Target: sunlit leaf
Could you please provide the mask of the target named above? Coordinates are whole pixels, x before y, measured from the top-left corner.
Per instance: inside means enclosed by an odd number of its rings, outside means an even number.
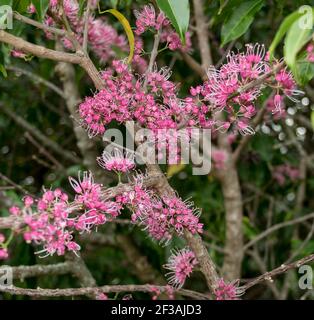
[[[179,35],[181,40],[184,45],[185,43],[185,36],[188,29],[190,16],[190,11],[189,0],[156,0],[159,7],[165,14],[171,22],[174,27]]]

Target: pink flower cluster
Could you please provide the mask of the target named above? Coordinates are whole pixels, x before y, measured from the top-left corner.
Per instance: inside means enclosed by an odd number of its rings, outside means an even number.
[[[197,262],[196,258],[193,252],[189,248],[185,248],[178,251],[174,251],[170,257],[167,264],[163,267],[171,271],[166,274],[169,284],[176,288],[176,289],[180,288],[184,285],[186,278],[190,276]]]
[[[71,208],[68,203],[68,196],[59,189],[54,190],[56,191],[49,190],[44,192],[43,196],[36,202],[32,197],[28,196],[24,198],[24,208],[13,207],[10,209],[10,213],[22,219],[26,226],[25,230],[23,230],[24,238],[27,243],[43,244],[44,248],[37,253],[45,253],[45,256],[52,255],[55,253],[62,256],[66,250],[77,252],[80,248],[80,247],[73,239],[72,231],[67,228],[70,214],[74,208]]]
[[[225,279],[220,278],[218,281],[217,286],[214,293],[216,297],[216,300],[237,300],[241,292],[238,288],[237,283],[237,281],[229,283],[227,283],[223,280]]]
[[[1,233],[0,234],[0,260],[3,260],[8,259],[9,255],[8,250],[6,247],[3,247],[3,243],[4,245],[6,238],[5,240],[5,236]]]
[[[160,37],[160,41],[167,44],[168,48],[173,51],[180,50],[186,52],[190,51],[192,46],[191,40],[191,36],[189,32],[186,33],[186,41],[185,45],[183,45],[179,36],[171,26],[169,20],[165,16],[163,12],[161,12],[157,15],[153,5],[145,5],[141,11],[134,11],[136,18],[136,25],[135,34],[140,35],[147,30],[150,29],[156,32],[164,28],[161,33]]]
[[[312,43],[310,43],[306,48],[307,56],[307,60],[312,63],[314,63],[314,44]]]
[[[115,52],[113,48],[114,47],[118,48],[126,53],[128,49],[126,40],[124,36],[120,36],[114,28],[105,22],[104,18],[98,18],[90,17],[88,28],[88,42],[94,54],[103,62],[107,62],[111,58],[115,56]],[[74,32],[75,31],[78,42],[82,43],[83,39],[84,25],[84,15],[79,18],[79,5],[77,0],[64,0],[63,3],[64,11]],[[58,2],[55,0],[50,0],[50,8],[57,16],[59,13],[57,6]],[[64,37],[62,41],[66,49],[72,50],[73,46],[71,42],[68,38]],[[54,26],[54,21],[52,17],[46,16],[45,23],[50,26]],[[91,8],[95,10],[98,1],[93,1]],[[52,34],[46,32],[47,38],[52,39]]]
[[[144,227],[144,228],[153,239],[167,244],[173,238],[172,231],[176,232],[178,235],[182,235],[184,227],[194,234],[201,233],[203,225],[199,221],[200,212],[192,209],[192,205],[186,203],[177,197],[164,197],[161,199],[157,197],[149,191],[142,187],[141,177],[138,177],[133,190],[124,193],[115,198],[117,202],[127,206],[131,209],[132,213],[131,220],[132,218],[133,223],[138,223]]]
[[[174,295],[174,289],[170,285],[166,285],[165,288],[165,292],[167,295],[169,300],[173,300],[175,298]],[[152,300],[157,300],[159,296],[160,296],[162,292],[161,291],[158,287],[152,286],[151,286],[150,290],[153,294]]]
[[[212,157],[214,168],[220,170],[218,169],[223,169],[226,161],[227,159],[227,155],[225,151],[223,150],[219,150],[217,149],[212,151]]]
[[[112,152],[104,151],[101,157],[97,158],[98,163],[106,170],[110,171],[114,171],[118,173],[125,173],[135,168],[134,155],[131,153],[127,152],[123,153],[120,149],[115,148]]]
[[[167,26],[170,23],[168,19],[166,19],[165,15],[161,12],[157,15],[153,6],[154,5],[145,5],[141,11],[134,11],[134,14],[137,19],[136,21],[136,25],[135,34],[140,35],[150,28],[156,30],[156,31],[160,30],[163,26]]]
[[[263,45],[256,44],[254,45],[247,45],[246,53],[229,53],[227,56],[227,63],[221,66],[219,70],[213,67],[208,70],[208,80],[202,85],[195,88],[191,88],[191,94],[194,102],[201,108],[207,110],[208,114],[203,116],[200,123],[204,127],[214,127],[221,129],[227,130],[231,125],[242,134],[253,134],[254,130],[249,125],[249,121],[256,113],[255,103],[265,85],[259,85],[242,92],[242,88],[249,83],[264,75],[271,70],[271,67],[275,66],[277,62],[271,66],[265,54],[265,50]],[[301,94],[301,91],[296,90],[296,86],[291,74],[286,71],[286,69],[282,69],[273,76],[269,78],[266,84],[277,89],[277,93],[274,97],[273,109],[273,113],[281,112],[282,106],[283,95],[287,96],[294,101],[298,101],[292,96]],[[227,116],[227,121],[223,122],[219,121],[214,121],[212,115],[221,111],[225,111]],[[206,102],[211,104],[207,106]]]
[[[104,200],[102,194],[102,186],[99,184],[94,182],[93,175],[89,172],[83,172],[83,177],[79,173],[78,181],[70,176],[69,181],[74,190],[76,194],[73,204],[83,210],[83,213],[79,215],[76,219],[70,221],[71,226],[80,231],[89,231],[95,226],[102,225],[106,222],[108,218],[111,219],[116,218],[120,214],[121,206],[114,201]]]
[[[287,164],[283,164],[283,165],[274,166],[272,174],[274,179],[275,179],[280,186],[282,186],[286,184],[287,180],[287,178],[291,180],[291,181],[295,181],[299,179],[300,178],[300,174],[299,169],[291,165]]]
[[[15,206],[10,208],[10,213],[18,218],[25,224],[25,228],[16,231],[23,234],[25,240],[28,244],[32,242],[38,245],[43,245],[43,250],[38,252],[46,256],[55,254],[62,255],[67,251],[71,251],[76,252],[80,250],[79,244],[74,241],[74,235],[75,231],[84,232],[89,232],[92,228],[105,223],[108,219],[112,219],[116,217],[120,214],[121,206],[114,201],[103,199],[101,185],[94,182],[92,175],[88,172],[85,172],[76,180],[71,177],[68,179],[76,194],[75,198],[73,202],[68,202],[68,195],[63,192],[59,189],[45,191],[41,198],[35,201],[31,196],[24,197],[24,206],[22,209]]]

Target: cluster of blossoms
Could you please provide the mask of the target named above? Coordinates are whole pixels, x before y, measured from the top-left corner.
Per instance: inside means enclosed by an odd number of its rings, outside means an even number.
[[[171,271],[167,274],[169,283],[174,287],[178,289],[182,287],[185,282],[186,278],[189,277],[197,263],[196,257],[192,251],[187,248],[185,248],[178,251],[174,251],[170,257],[169,256],[168,263],[163,267]]]
[[[91,15],[88,22],[88,38],[90,47],[93,52],[102,62],[106,62],[115,55],[114,47],[127,53],[128,47],[125,37],[123,35],[119,35],[115,29],[111,26],[102,18],[95,18]],[[79,43],[83,43],[84,21],[84,15],[80,17],[79,12],[79,2],[76,0],[64,0],[63,3],[64,12],[72,28],[76,35],[77,40]],[[56,23],[54,18],[61,19],[60,15],[60,11],[58,8],[58,1],[54,0],[50,0],[49,5],[51,12],[53,12],[53,17],[48,15],[45,18],[45,24],[48,26],[55,26]],[[67,38],[63,36],[62,41],[66,49],[73,50],[73,43]],[[96,10],[99,0],[93,0],[90,5],[91,10]],[[28,8],[28,12],[32,14],[36,12],[36,7],[32,4]],[[52,39],[53,37],[52,33],[46,32],[47,39]]]
[[[135,168],[134,156],[135,155],[129,152],[125,152],[125,154],[119,149],[115,148],[112,152],[104,151],[101,157],[97,158],[97,160],[100,166],[109,171],[113,171],[117,173],[125,173]]]
[[[5,247],[3,247],[3,243],[4,245],[6,238],[5,240],[5,236],[1,233],[0,234],[0,260],[4,260],[8,258],[9,256],[8,249]]]
[[[242,293],[240,289],[238,288],[237,281],[229,283],[227,283],[223,280],[225,279],[220,278],[218,281],[217,286],[214,293],[216,298],[216,300],[237,300],[238,298]]]
[[[311,43],[307,46],[306,50],[307,54],[307,61],[312,62],[310,63],[314,63],[314,44],[312,43]]]
[[[134,13],[137,19],[135,33],[138,35],[140,35],[149,29],[156,32],[161,30],[160,39],[161,43],[166,43],[168,48],[173,51],[178,50],[185,52],[190,51],[192,46],[191,41],[191,36],[189,32],[186,33],[186,43],[183,45],[179,36],[171,26],[169,20],[165,16],[163,12],[161,12],[157,15],[153,5],[145,5],[141,11],[135,11]]]
[[[287,164],[283,164],[283,165],[274,166],[272,174],[274,179],[275,179],[280,186],[282,186],[286,184],[287,178],[291,180],[291,181],[295,181],[300,178],[300,174],[299,169],[291,165]]]
[[[254,45],[247,45],[246,52],[236,54],[231,52],[227,56],[227,62],[218,69],[213,67],[208,70],[208,80],[202,85],[191,89],[190,93],[194,97],[194,101],[200,108],[204,108],[213,113],[225,111],[227,115],[227,120],[223,123],[215,121],[207,117],[203,118],[201,124],[206,127],[210,128],[214,126],[223,129],[227,129],[231,126],[242,134],[251,134],[255,132],[249,125],[249,121],[256,113],[256,108],[254,104],[264,88],[265,84],[261,84],[255,86],[244,91],[242,89],[249,83],[268,73],[278,62],[269,63],[268,55],[265,55],[265,50],[263,45],[256,44]],[[273,99],[272,110],[273,114],[282,112],[283,102],[283,96],[287,96],[294,101],[298,101],[292,96],[301,94],[301,91],[296,90],[296,85],[291,74],[285,69],[281,69],[272,77],[267,78],[266,85],[276,89],[276,93]]]
[[[200,212],[192,208],[192,205],[186,203],[176,196],[170,197],[163,196],[162,198],[158,198],[151,192],[143,187],[141,175],[136,180],[134,188],[130,191],[125,192],[115,198],[117,202],[127,206],[131,209],[132,213],[131,219],[133,223],[138,223],[144,227],[144,228],[153,239],[166,244],[173,238],[173,231],[179,235],[183,235],[183,229],[189,230],[192,234],[201,233],[203,225],[199,221]]]
[[[121,206],[114,201],[108,200],[102,198],[101,185],[94,182],[91,173],[85,172],[76,180],[70,177],[69,180],[76,194],[75,198],[73,202],[68,202],[68,195],[59,189],[45,191],[40,199],[36,200],[29,196],[24,198],[24,205],[22,209],[16,206],[10,208],[10,213],[18,218],[21,223],[26,227],[16,231],[22,233],[26,242],[44,246],[42,251],[37,252],[46,255],[63,255],[67,251],[71,251],[76,252],[80,250],[80,246],[74,241],[74,232],[88,232],[94,227],[105,224],[107,220],[115,218],[120,214]]]
[[[226,161],[227,159],[227,155],[225,151],[223,150],[216,149],[214,150],[213,150],[211,155],[213,163],[214,168],[218,170],[221,169],[223,169]]]
[[[162,292],[161,291],[158,287],[152,286],[151,285],[150,292],[153,294],[152,299],[153,300],[157,300],[159,296],[160,296]],[[170,285],[166,285],[165,287],[165,291],[164,291],[166,295],[167,295],[169,300],[173,300],[174,298],[174,289]]]
[[[26,226],[23,232],[24,238],[27,243],[43,244],[44,248],[38,253],[44,253],[45,251],[47,255],[51,255],[55,253],[62,256],[66,250],[72,251],[76,251],[80,249],[79,245],[73,241],[73,236],[71,231],[67,227],[70,214],[74,208],[69,207],[68,202],[68,196],[59,189],[53,191],[49,190],[44,192],[43,196],[35,203],[35,201],[32,197],[28,196],[24,198],[24,205],[23,209],[16,207],[10,208],[10,213],[23,221]]]

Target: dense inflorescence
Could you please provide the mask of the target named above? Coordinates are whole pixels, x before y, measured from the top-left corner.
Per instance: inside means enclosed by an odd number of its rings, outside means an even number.
[[[176,288],[181,288],[185,282],[186,278],[190,276],[197,262],[196,258],[193,252],[189,248],[185,248],[178,251],[174,251],[168,260],[168,263],[163,267],[171,271],[165,276],[168,276],[168,280],[171,285]]]
[[[234,281],[230,283],[226,283],[223,278],[220,278],[217,283],[217,287],[214,292],[214,294],[216,298],[216,300],[237,300],[238,298],[242,293],[241,289],[237,286],[238,281]]]

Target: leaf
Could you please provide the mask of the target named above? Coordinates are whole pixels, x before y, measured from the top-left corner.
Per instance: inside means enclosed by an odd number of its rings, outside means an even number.
[[[301,15],[292,25],[288,31],[285,39],[284,46],[284,58],[286,63],[291,69],[297,82],[300,83],[300,79],[299,72],[296,67],[297,66],[296,62],[297,56],[299,52],[302,48],[310,39],[312,33],[312,29],[301,28],[300,23]]]
[[[311,123],[314,130],[314,109],[311,113]]]
[[[231,14],[226,18],[222,27],[221,35],[222,37],[222,42],[221,46],[223,46],[227,43],[238,38],[244,34],[252,23],[254,19],[254,15],[261,9],[264,4],[263,0],[250,0],[248,1],[244,1],[238,6],[233,9]]]
[[[299,81],[300,85],[304,86],[305,85],[311,80],[314,78],[314,63],[313,63],[306,61],[305,62],[304,59],[301,61],[297,61],[297,66]]]
[[[44,19],[44,17],[49,6],[49,0],[33,0],[32,2],[36,9],[36,12],[38,16],[39,21],[43,21]]]
[[[269,48],[270,58],[271,60],[273,57],[273,55],[276,48],[279,43],[287,32],[288,30],[295,21],[303,15],[297,11],[294,12],[287,16],[281,24]]]
[[[190,11],[189,0],[157,0],[158,7],[162,10],[171,22],[174,27],[179,35],[181,40],[184,45],[185,43],[185,36],[188,29],[190,16]]]
[[[7,77],[7,72],[5,68],[1,63],[0,66],[0,71],[5,78]]]
[[[218,14],[219,16],[226,5],[227,5],[228,1],[229,0],[220,0],[220,4]]]
[[[173,165],[169,165],[167,171],[167,177],[171,177],[176,174],[182,171],[186,166],[186,164],[175,164]]]
[[[17,11],[21,13],[25,13],[27,11],[28,7],[31,3],[31,0],[15,0],[13,3],[13,10]]]
[[[123,26],[128,38],[130,49],[129,58],[128,56],[127,62],[129,63],[132,61],[134,54],[135,43],[134,34],[128,21],[125,17],[125,16],[115,9],[108,9],[110,10],[100,11],[99,9],[99,13],[110,13],[116,17],[122,25]]]

